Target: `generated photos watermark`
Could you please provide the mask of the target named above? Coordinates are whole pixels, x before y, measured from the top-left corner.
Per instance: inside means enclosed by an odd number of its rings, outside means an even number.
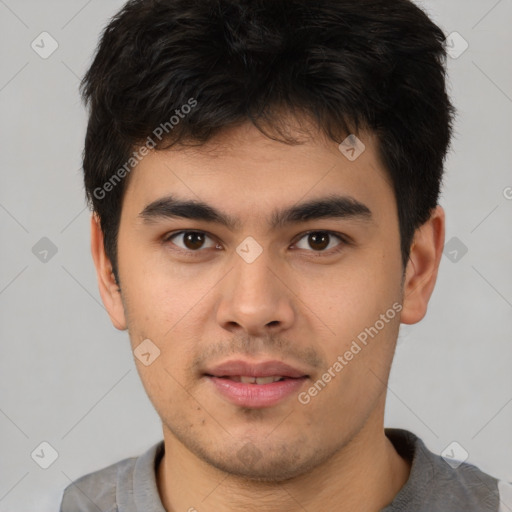
[[[174,110],[176,115],[171,116],[169,120],[162,123],[152,131],[152,135],[148,136],[145,143],[139,147],[137,151],[132,152],[132,156],[100,187],[94,189],[93,194],[96,199],[101,200],[105,198],[106,194],[114,189],[116,185],[120,183],[133,169],[143,158],[149,154],[150,150],[155,148],[157,143],[154,139],[162,140],[165,136],[164,134],[169,134],[179,122],[197,106],[197,100],[192,97],[179,108]]]
[[[343,355],[339,355],[337,359],[317,381],[307,390],[298,394],[298,400],[301,404],[306,405],[310,403],[311,399],[319,394],[327,385],[334,378],[340,373],[357,354],[361,352],[362,348],[367,345],[369,336],[373,339],[403,308],[402,304],[395,302],[385,313],[381,314],[378,320],[371,326],[366,328],[357,335],[357,340],[354,339],[350,347]],[[363,346],[359,345],[358,340]]]

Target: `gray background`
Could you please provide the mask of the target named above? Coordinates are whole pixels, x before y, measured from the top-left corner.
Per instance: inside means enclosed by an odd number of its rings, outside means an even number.
[[[0,268],[1,391],[0,400],[0,512],[57,510],[63,488],[79,476],[141,452],[162,437],[160,423],[139,382],[126,334],[114,330],[100,301],[89,246],[89,214],[85,206],[80,167],[86,119],[77,91],[79,80],[88,65],[101,29],[124,2],[110,0],[36,1],[0,0],[0,17],[2,60],[0,68],[1,142],[0,234],[2,264]],[[458,252],[443,256],[438,281],[426,318],[419,325],[403,327],[389,384],[385,425],[412,429],[438,454],[455,440],[469,453],[469,461],[495,476],[512,481],[512,270],[512,198],[512,145],[512,31],[512,2],[508,0],[432,0],[422,4],[447,34],[457,30],[470,45],[458,58],[449,58],[450,92],[459,114],[441,202],[447,213],[447,241],[456,236],[449,248]],[[41,58],[30,46],[46,30],[60,45],[48,59]],[[48,458],[49,451],[37,447],[46,440],[59,454],[49,469],[42,469],[30,456],[34,450]],[[58,248],[42,262],[33,252],[34,245],[45,236]]]

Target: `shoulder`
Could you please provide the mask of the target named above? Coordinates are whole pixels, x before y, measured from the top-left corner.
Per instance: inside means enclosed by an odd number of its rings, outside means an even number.
[[[436,458],[433,491],[440,493],[445,501],[453,506],[461,506],[462,503],[468,511],[478,510],[493,512],[497,512],[499,504],[498,479],[484,472],[475,465],[465,462],[455,467],[450,466],[446,461],[444,457],[436,455]]]
[[[64,489],[61,505],[60,512],[70,512],[79,510],[82,512],[94,511],[95,512],[113,512],[117,511],[117,485],[120,474],[128,474],[132,471],[137,457],[130,457],[109,466],[87,474],[74,481]]]
[[[400,454],[412,462],[411,472],[408,481],[396,497],[391,506],[384,511],[391,512],[406,510],[433,511],[496,512],[501,512],[500,501],[506,491],[502,491],[498,479],[484,472],[475,465],[457,460],[457,455],[452,449],[448,454],[438,455],[429,450],[421,439],[411,432],[400,429],[386,429],[387,434]]]
[[[87,474],[70,483],[64,490],[61,503],[60,512],[117,512],[124,506],[132,503],[134,491],[134,476],[136,472],[149,472],[154,465],[155,456],[162,447],[164,442],[159,442],[137,457],[130,457],[93,472]],[[155,478],[152,474],[145,478]]]

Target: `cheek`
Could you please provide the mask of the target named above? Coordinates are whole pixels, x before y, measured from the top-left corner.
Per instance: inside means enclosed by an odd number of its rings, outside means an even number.
[[[161,418],[173,421],[173,417],[179,411],[183,411],[183,404],[187,397],[183,386],[179,384],[182,379],[179,375],[175,375],[175,370],[166,363],[164,352],[160,357],[148,367],[137,365],[139,376],[148,397]]]
[[[319,341],[327,359],[332,365],[338,356],[350,350],[354,341],[359,341],[362,350],[355,355],[349,366],[367,365],[376,364],[379,368],[381,362],[389,359],[388,353],[392,352],[392,345],[398,333],[401,296],[400,289],[400,272],[401,266],[396,264],[396,255],[375,246],[373,251],[367,251],[358,258],[351,259],[347,264],[312,280],[310,276],[303,279],[301,289],[301,298],[306,306],[303,310],[317,327],[320,337]],[[381,315],[386,315],[385,322],[381,321]]]
[[[357,266],[334,269],[313,280],[310,276],[304,277],[300,290],[299,295],[304,304],[307,312],[307,306],[318,316],[318,321],[331,328],[333,336],[339,336],[345,334],[354,335],[358,327],[365,327],[369,322],[373,323],[397,298],[397,287],[393,284],[392,271],[379,268],[376,262],[362,263]]]
[[[130,320],[130,327],[146,333],[148,337],[163,338],[172,327],[193,305],[195,296],[193,278],[184,276],[176,271],[177,266],[173,266],[160,249],[150,250],[144,250],[136,245],[125,242],[123,246],[124,252],[120,252],[119,265],[122,288]],[[123,244],[120,240],[120,249]]]

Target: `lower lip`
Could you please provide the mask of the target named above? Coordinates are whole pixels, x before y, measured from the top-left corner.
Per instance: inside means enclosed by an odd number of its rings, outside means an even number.
[[[290,378],[268,384],[255,384],[236,382],[226,378],[207,376],[207,379],[213,383],[218,391],[231,402],[241,407],[254,408],[261,408],[273,406],[292,394],[297,393],[307,379],[307,377],[297,378]]]

